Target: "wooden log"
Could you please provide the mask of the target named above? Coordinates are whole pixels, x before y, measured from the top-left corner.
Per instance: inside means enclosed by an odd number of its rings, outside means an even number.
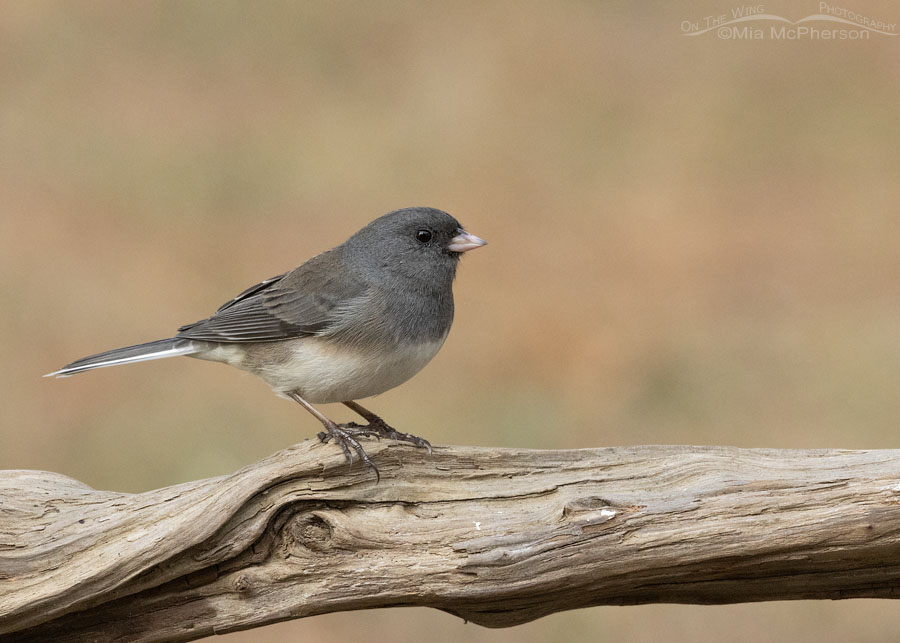
[[[0,639],[12,641],[180,641],[328,612],[391,606],[431,606],[488,627],[511,626],[562,610],[592,606],[667,602],[707,604],[789,599],[892,598],[900,596],[900,451],[774,450],[715,447],[649,446],[556,451],[438,446],[432,455],[406,445],[370,442],[365,446],[381,470],[381,482],[357,463],[350,469],[337,448],[308,440],[230,475],[134,494],[98,491],[58,474],[30,471],[0,471]]]

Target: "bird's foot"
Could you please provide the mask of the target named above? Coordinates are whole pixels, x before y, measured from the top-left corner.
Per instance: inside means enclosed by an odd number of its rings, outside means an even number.
[[[327,431],[320,432],[316,435],[322,443],[327,443],[331,438],[341,448],[350,466],[352,466],[353,458],[353,451],[355,451],[361,461],[375,472],[376,476],[376,482],[380,481],[380,474],[378,469],[355,437],[366,434],[345,429],[342,425],[333,424],[330,426],[326,426]]]
[[[430,455],[432,452],[432,446],[426,439],[407,433],[399,432],[389,425],[383,420],[376,416],[368,425],[360,425],[355,422],[351,422],[337,425],[342,429],[355,437],[369,437],[384,438],[392,440],[410,443],[418,447],[427,449]]]

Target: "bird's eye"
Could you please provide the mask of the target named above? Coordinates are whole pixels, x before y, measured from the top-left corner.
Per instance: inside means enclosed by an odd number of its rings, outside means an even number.
[[[429,242],[432,238],[432,231],[425,229],[419,229],[416,234],[416,239],[421,243],[425,243]]]

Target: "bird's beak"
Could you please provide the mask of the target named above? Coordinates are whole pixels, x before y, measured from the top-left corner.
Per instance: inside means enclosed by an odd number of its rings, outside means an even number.
[[[447,249],[453,252],[457,252],[462,253],[486,245],[486,241],[476,236],[471,234],[460,228],[457,235],[451,239]]]

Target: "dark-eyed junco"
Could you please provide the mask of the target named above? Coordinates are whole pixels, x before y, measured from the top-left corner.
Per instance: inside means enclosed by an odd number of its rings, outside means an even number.
[[[207,319],[180,327],[175,337],[113,350],[80,359],[47,376],[63,377],[97,368],[182,355],[226,363],[261,376],[277,394],[294,399],[322,423],[327,432],[318,434],[323,441],[334,439],[352,463],[351,447],[363,462],[377,470],[356,437],[373,436],[405,441],[431,449],[427,440],[394,430],[379,417],[354,401],[387,391],[412,377],[434,357],[447,337],[454,315],[452,285],[461,253],[483,246],[485,241],[465,231],[452,216],[434,208],[416,207],[393,211],[373,221],[337,247],[313,257],[294,270],[266,280],[242,292]],[[334,423],[311,404],[341,402],[368,421],[368,425]]]

